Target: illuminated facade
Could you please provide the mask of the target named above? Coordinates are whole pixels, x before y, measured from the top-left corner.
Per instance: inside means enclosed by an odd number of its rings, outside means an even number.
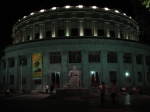
[[[1,71],[0,80],[1,88],[12,87],[15,89],[20,89],[20,75],[22,72],[22,85],[23,89],[40,90],[45,89],[46,85],[54,84],[56,88],[62,88],[66,86],[69,80],[67,75],[74,65],[77,69],[77,70],[81,71],[80,80],[80,86],[91,89],[97,87],[103,80],[110,88],[111,84],[111,80],[115,80],[119,89],[124,86],[131,87],[134,85],[139,86],[150,86],[150,76],[147,72],[147,59],[150,54],[148,51],[150,51],[150,46],[138,42],[138,38],[139,28],[137,23],[130,17],[129,17],[124,13],[120,13],[119,11],[106,8],[99,8],[95,6],[87,7],[80,5],[78,6],[66,6],[61,8],[55,7],[48,9],[43,9],[38,12],[32,12],[29,16],[25,16],[14,25],[12,31],[13,45],[8,46],[5,50],[6,54],[1,63]],[[21,71],[21,66],[20,61],[23,62]]]

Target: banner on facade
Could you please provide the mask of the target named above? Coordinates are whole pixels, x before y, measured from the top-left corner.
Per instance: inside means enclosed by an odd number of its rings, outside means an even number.
[[[32,78],[42,78],[42,53],[33,53],[32,56]]]

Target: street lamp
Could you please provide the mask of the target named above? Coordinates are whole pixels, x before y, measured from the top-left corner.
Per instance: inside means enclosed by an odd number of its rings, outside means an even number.
[[[19,62],[21,63],[21,72],[20,83],[21,83],[20,86],[20,92],[22,95],[22,67],[23,61]]]
[[[126,73],[125,70],[126,72],[125,67],[125,63],[126,59],[123,59],[124,63],[124,69],[125,81],[125,88],[126,86]]]

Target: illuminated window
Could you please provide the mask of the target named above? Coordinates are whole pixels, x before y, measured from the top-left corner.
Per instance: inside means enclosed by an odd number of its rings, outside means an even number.
[[[81,52],[79,51],[70,51],[69,54],[69,63],[81,63]]]
[[[56,63],[61,63],[61,53],[59,52],[50,52],[50,62],[51,64]]]
[[[142,64],[142,55],[138,54],[137,53],[136,60],[137,65],[138,64]]]
[[[110,82],[114,81],[117,82],[117,76],[116,71],[109,71],[110,78]]]
[[[100,52],[98,51],[89,51],[89,62],[100,62]]]
[[[99,78],[99,73],[95,71],[91,71],[91,87],[98,87],[99,83],[100,85]]]
[[[110,63],[117,63],[117,53],[115,52],[108,52],[107,57],[107,62]]]
[[[124,53],[123,58],[124,60],[125,58],[125,63],[131,63],[131,53]]]
[[[14,85],[14,75],[10,75],[10,85]]]
[[[138,82],[142,82],[142,72],[138,72]]]

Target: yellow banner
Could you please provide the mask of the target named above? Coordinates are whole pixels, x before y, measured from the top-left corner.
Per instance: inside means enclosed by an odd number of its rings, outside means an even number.
[[[32,78],[42,78],[42,53],[33,53],[32,56]]]

